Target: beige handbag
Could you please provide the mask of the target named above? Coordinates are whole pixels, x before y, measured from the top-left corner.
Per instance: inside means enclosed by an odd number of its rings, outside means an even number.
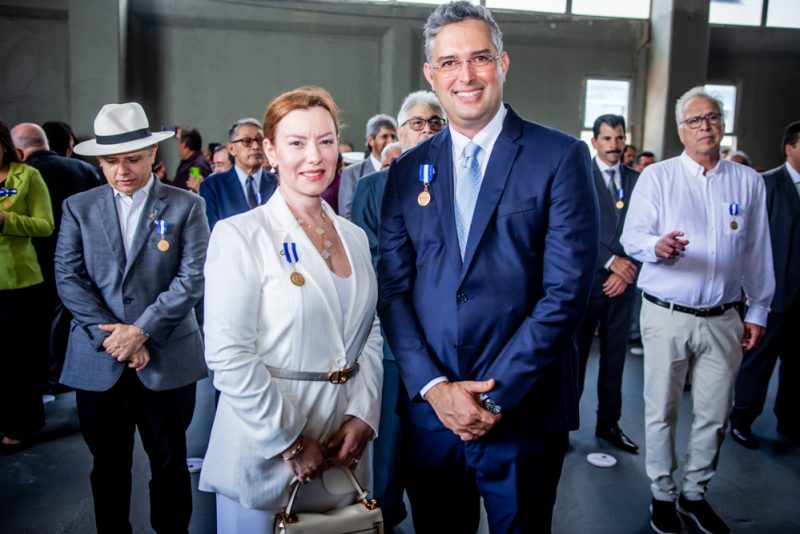
[[[363,488],[349,469],[343,469],[353,484],[358,494],[353,504],[323,513],[304,512],[300,513],[293,513],[292,508],[300,486],[299,481],[293,484],[289,501],[284,511],[275,515],[273,534],[359,534],[364,533],[383,534],[383,519],[381,510],[376,500],[367,498],[367,490]]]

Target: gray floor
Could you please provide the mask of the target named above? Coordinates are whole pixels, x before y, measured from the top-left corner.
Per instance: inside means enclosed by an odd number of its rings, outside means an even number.
[[[47,426],[36,438],[37,443],[16,455],[0,458],[0,533],[94,533],[91,496],[88,479],[91,462],[89,454],[79,434],[73,394],[63,394],[47,406]],[[555,513],[554,531],[560,533],[650,533],[648,508],[650,497],[643,456],[619,453],[594,437],[595,378],[597,359],[593,354],[589,364],[586,392],[581,405],[582,427],[571,435],[571,448],[565,461]],[[727,439],[722,447],[719,470],[706,497],[736,533],[800,533],[800,450],[780,438],[775,431],[775,417],[767,410],[756,422],[753,429],[762,439],[761,449],[751,452]],[[622,428],[636,442],[643,446],[642,360],[640,356],[629,355],[625,372]],[[203,456],[213,412],[213,394],[209,380],[199,384],[195,418],[188,437],[190,455]],[[140,445],[134,455],[134,483],[131,514],[134,532],[149,532],[147,492],[147,461]],[[214,496],[196,491],[198,475],[192,475],[195,491],[191,533],[214,533]],[[617,466],[607,469],[593,467],[584,460],[587,454],[595,451],[609,452],[619,460]],[[688,393],[684,399],[678,436],[679,456],[683,454],[690,421],[690,397]],[[412,534],[411,522],[407,520],[399,530],[404,534]],[[769,391],[768,407],[773,404],[775,383],[774,377]],[[686,525],[686,533],[698,532]],[[484,521],[480,532],[488,532]]]

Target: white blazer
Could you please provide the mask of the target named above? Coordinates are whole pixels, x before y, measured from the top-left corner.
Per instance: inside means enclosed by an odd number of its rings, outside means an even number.
[[[199,484],[201,490],[221,493],[248,508],[269,509],[286,505],[292,474],[279,455],[301,434],[323,441],[333,436],[348,415],[358,417],[371,426],[377,436],[380,415],[382,376],[382,340],[376,313],[377,287],[366,236],[362,229],[340,217],[323,201],[323,208],[335,225],[352,267],[350,307],[343,313],[330,270],[286,205],[279,187],[264,206],[218,222],[211,236],[205,268],[205,318],[206,360],[214,375],[214,385],[221,393]],[[339,386],[328,382],[279,379],[271,376],[266,366],[290,370],[325,372],[339,368],[343,357],[348,368],[358,361],[359,374]],[[301,288],[290,282],[292,267],[283,255],[283,243],[296,243],[298,259],[296,267],[306,282]],[[361,461],[355,474],[363,484],[369,483],[369,457]],[[323,478],[329,490],[333,490],[338,469],[328,471]]]

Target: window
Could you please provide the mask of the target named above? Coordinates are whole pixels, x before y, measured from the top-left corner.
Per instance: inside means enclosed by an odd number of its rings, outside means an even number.
[[[630,82],[625,80],[597,79],[586,79],[585,88],[583,127],[591,129],[596,118],[603,114],[613,114],[622,115],[627,123],[630,88]]]
[[[576,15],[591,15],[595,16],[646,19],[650,17],[650,0],[572,0],[572,13]]]
[[[720,99],[723,103],[723,112],[725,123],[725,134],[733,134],[735,131],[735,119],[737,92],[737,87],[734,85],[723,85],[707,84],[704,87],[707,92]]]
[[[721,24],[751,26],[760,26],[762,18],[763,0],[711,0],[709,12],[709,22],[712,24]],[[797,0],[788,0],[795,3]]]
[[[562,14],[566,12],[566,0],[486,0],[485,4],[488,9],[503,9],[521,11],[543,12],[550,13],[558,13]]]
[[[766,25],[769,27],[792,28],[800,29],[800,2],[797,0],[769,0],[767,7],[767,16]]]

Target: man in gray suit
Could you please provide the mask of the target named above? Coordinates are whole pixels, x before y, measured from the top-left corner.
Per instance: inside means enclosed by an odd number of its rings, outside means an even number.
[[[201,335],[193,309],[203,293],[203,269],[209,232],[202,198],[189,192],[159,183],[151,171],[159,143],[174,134],[170,132],[151,133],[145,112],[138,103],[104,105],[94,121],[95,139],[75,146],[77,154],[97,156],[108,184],[66,199],[55,258],[55,272],[59,295],[73,317],[61,383],[75,388],[81,432],[94,458],[91,480],[98,533],[130,533],[131,463],[135,431],[137,427],[151,466],[150,496],[151,524],[156,532],[187,532],[192,509],[190,478],[186,464],[186,432],[194,410],[196,381],[206,376]]]
[[[369,119],[366,126],[366,140],[368,153],[363,161],[346,167],[342,172],[340,184],[338,201],[339,215],[350,220],[354,195],[358,181],[365,176],[381,170],[381,152],[386,145],[397,140],[397,124],[392,117],[382,114],[378,114]]]

